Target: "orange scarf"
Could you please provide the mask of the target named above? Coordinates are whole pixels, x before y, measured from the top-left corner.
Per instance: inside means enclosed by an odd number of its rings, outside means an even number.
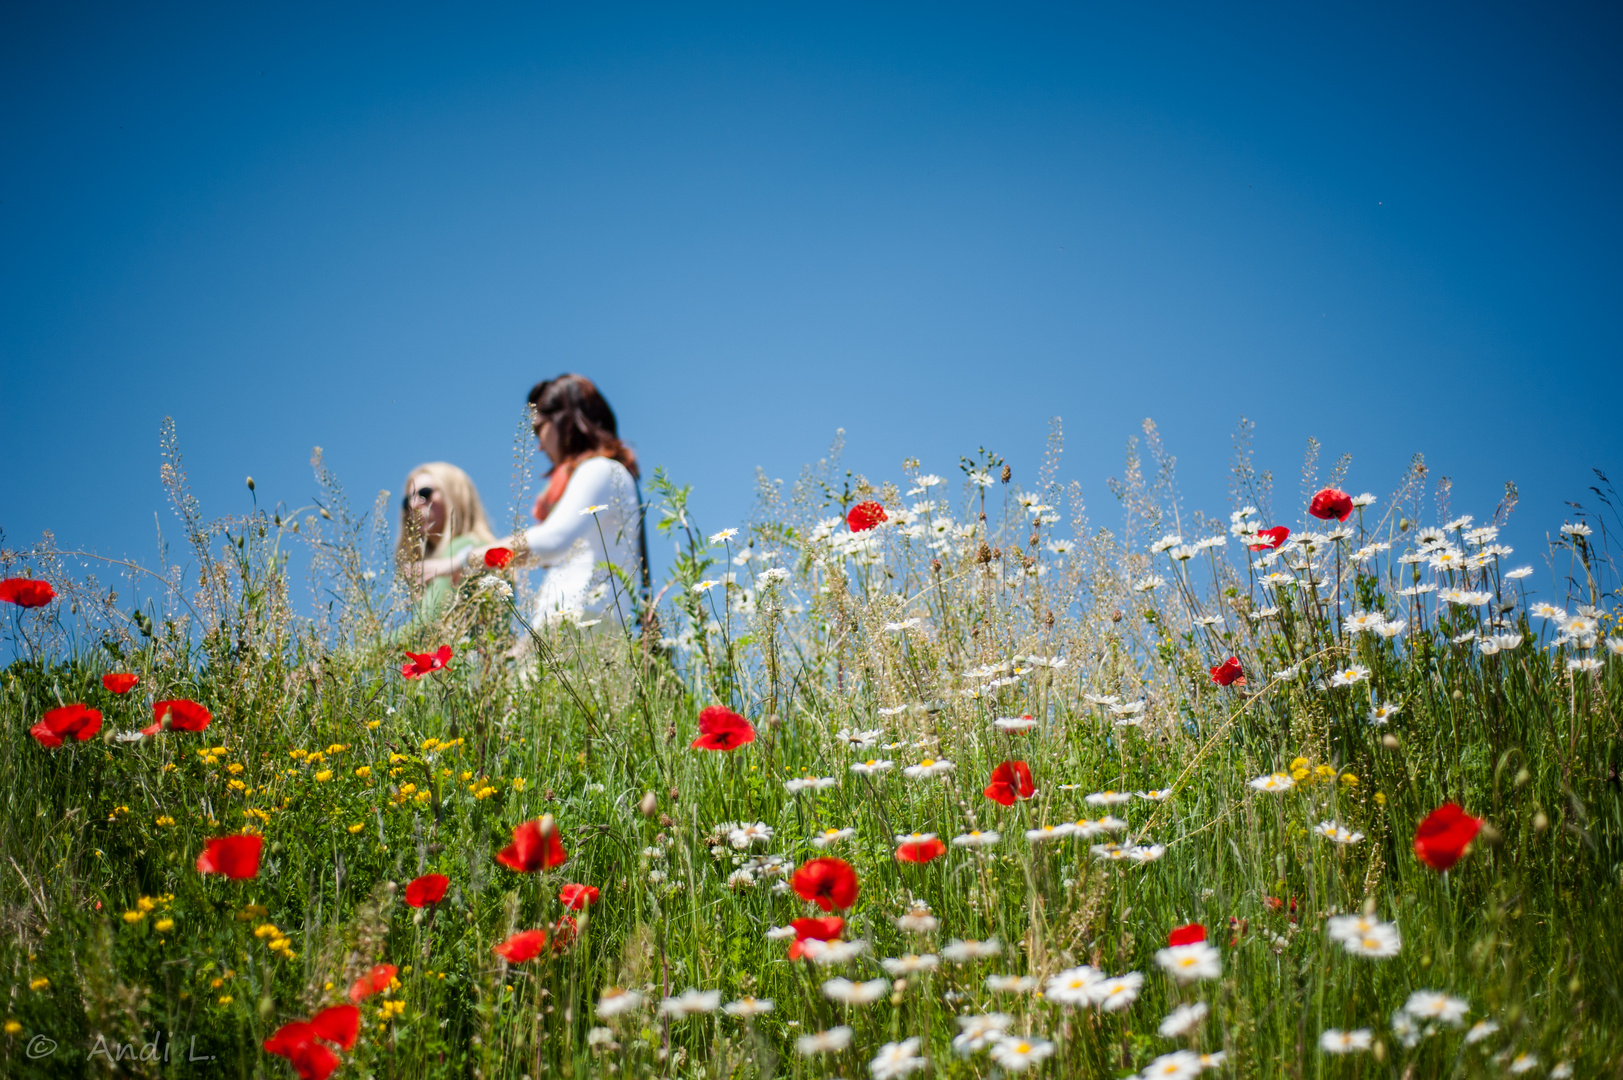
[[[539,522],[544,522],[566,491],[576,463],[568,462],[557,466],[551,474],[548,486],[538,495],[532,510],[532,517]]]

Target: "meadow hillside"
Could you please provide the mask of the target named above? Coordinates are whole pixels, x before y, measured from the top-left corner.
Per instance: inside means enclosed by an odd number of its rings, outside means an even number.
[[[1513,552],[1499,534],[1516,503],[1456,508],[1421,460],[1383,486],[1309,450],[1300,481],[1276,485],[1237,438],[1231,490],[1184,497],[1151,425],[1113,484],[1108,525],[1089,519],[1076,486],[1058,481],[1059,430],[1043,463],[1011,463],[982,450],[943,477],[906,461],[895,479],[866,479],[830,456],[787,485],[764,480],[748,526],[710,533],[693,520],[687,490],[658,475],[646,484],[651,545],[676,554],[651,604],[619,582],[626,623],[529,625],[523,578],[500,566],[461,582],[437,625],[399,637],[413,591],[394,565],[386,497],[355,511],[317,457],[320,503],[211,521],[189,493],[171,431],[163,453],[179,538],[151,567],[99,562],[43,543],[0,553],[7,666],[0,675],[0,1072],[6,1076],[673,1077],[865,1076],[1426,1077],[1623,1076],[1623,792],[1619,784],[1623,635],[1603,512],[1535,524],[1546,546]]]

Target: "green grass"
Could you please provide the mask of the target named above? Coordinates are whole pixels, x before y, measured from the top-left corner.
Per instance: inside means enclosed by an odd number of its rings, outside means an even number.
[[[336,1076],[862,1076],[882,1044],[918,1035],[935,1075],[988,1075],[990,1058],[954,1052],[955,1014],[1006,1011],[1014,1030],[1056,1043],[1039,1074],[1122,1077],[1179,1048],[1227,1052],[1219,1076],[1500,1076],[1517,1053],[1601,1076],[1622,1060],[1623,801],[1616,778],[1621,657],[1562,644],[1521,599],[1523,584],[1567,610],[1607,603],[1598,536],[1557,546],[1532,579],[1500,578],[1523,554],[1449,577],[1420,565],[1421,579],[1494,590],[1522,644],[1492,656],[1452,638],[1481,627],[1484,609],[1401,596],[1422,514],[1423,470],[1347,523],[1355,534],[1317,555],[1343,600],[1267,592],[1238,540],[1180,564],[1148,547],[1166,532],[1194,539],[1226,531],[1226,517],[1179,519],[1169,471],[1150,432],[1151,464],[1129,459],[1119,532],[1094,528],[1048,462],[1029,491],[1057,510],[1035,526],[987,455],[988,489],[956,479],[926,491],[963,530],[938,549],[893,521],[875,532],[878,558],[816,536],[818,518],[870,497],[897,511],[920,497],[821,465],[791,488],[769,485],[748,531],[712,544],[691,523],[684,490],[658,480],[652,516],[680,552],[659,616],[665,638],[562,627],[531,636],[499,593],[467,582],[439,637],[458,651],[447,671],[408,682],[386,632],[402,599],[383,567],[387,532],[330,491],[325,511],[264,511],[209,526],[187,496],[172,445],[169,476],[192,560],[131,619],[122,600],[51,552],[8,553],[6,573],[47,577],[63,595],[48,609],[5,613],[11,664],[0,678],[0,957],[6,996],[0,1054],[6,1076],[103,1074],[120,1045],[154,1044],[161,1061],[118,1066],[155,1075],[293,1075],[258,1045],[281,1025],[341,1000],[354,977],[380,961],[399,966],[399,988],[364,1002],[362,1035]],[[791,961],[766,931],[816,911],[765,870],[750,884],[733,878],[749,856],[781,856],[789,867],[826,852],[849,860],[862,881],[845,936],[869,950],[838,968]],[[986,990],[988,973],[1049,975],[1078,964],[1146,976],[1138,1001],[1115,1013]],[[824,978],[879,978],[879,960],[996,936],[1002,956],[910,976],[872,1006],[836,1006],[819,989]],[[1133,840],[1167,848],[1148,864],[1101,863],[1075,838],[1033,847],[1025,829],[1112,812],[1127,819]],[[1405,1047],[1389,1021],[1413,990],[1455,994],[1501,1029],[1475,1044],[1445,1025]],[[1448,875],[1423,866],[1411,848],[1417,822],[1450,799],[1489,824]],[[565,882],[602,890],[565,949],[507,966],[490,949],[517,929],[558,927]],[[1179,987],[1152,960],[1170,928],[1200,921],[1222,953],[1222,979]],[[516,824],[551,814],[570,857],[558,870],[522,876],[494,862]],[[201,876],[192,866],[207,838],[250,828],[266,836],[261,874],[248,882]],[[1358,959],[1326,937],[1327,917],[1367,910],[1401,929],[1399,956]],[[109,737],[46,751],[27,734],[45,710],[72,701],[102,709]],[[688,987],[772,999],[774,1010],[748,1021],[719,1012],[666,1022],[654,1007]],[[924,830],[948,839],[974,828],[1002,833],[1000,844],[915,865],[896,861],[894,834]],[[719,702],[756,724],[757,741],[727,754],[691,750],[699,709]],[[191,697],[214,711],[210,729],[119,743],[165,697]],[[1242,456],[1236,490],[1264,524],[1324,530],[1296,499],[1275,499]],[[1030,762],[1039,795],[1005,810],[980,794],[994,766],[1011,757]],[[420,912],[400,902],[405,882],[432,870],[452,879],[445,902]],[[1200,1000],[1211,1012],[1190,1037],[1166,1040],[1155,1029],[1172,1005]],[[795,1038],[842,1023],[855,1029],[849,1050],[802,1058]],[[314,617],[296,615],[288,553],[310,551]],[[1370,1051],[1334,1057],[1318,1049],[1324,1029],[1374,1029]],[[1104,809],[1084,804],[1090,791],[1166,787],[1173,797]],[[1410,619],[1397,638],[1344,632],[1353,609]],[[1018,657],[1065,658],[990,688],[974,671]],[[1087,694],[1148,701],[1141,726],[1117,728]],[[718,831],[723,822],[765,822],[771,842],[739,852]],[[644,1007],[601,1021],[594,1006],[610,985],[641,992]],[[1301,758],[1305,774],[1281,795],[1247,785]],[[1245,687],[1216,687],[1206,670],[1232,653],[1248,672]],[[867,727],[898,747],[852,751],[835,732]],[[1368,682],[1324,690],[1315,683],[1349,663],[1369,668]],[[912,935],[894,922],[922,900],[940,929]],[[956,764],[944,779],[908,779],[901,770],[929,756]],[[121,699],[100,688],[104,671],[134,671],[142,683]],[[1022,737],[995,732],[991,720],[1029,712],[1040,725]],[[1311,832],[1328,819],[1366,835],[1341,847]],[[787,778],[833,776],[833,788],[788,795]],[[856,835],[821,853],[810,837],[848,826]],[[868,779],[848,767],[872,755],[897,767]],[[1393,546],[1359,568],[1349,553],[1377,539]],[[1378,702],[1401,705],[1384,727],[1366,720]],[[1601,657],[1599,672],[1568,672],[1577,656]],[[764,565],[791,571],[786,582],[759,584]],[[1578,591],[1550,594],[1553,565]],[[507,661],[515,629],[530,658]],[[693,591],[731,569],[739,583]]]

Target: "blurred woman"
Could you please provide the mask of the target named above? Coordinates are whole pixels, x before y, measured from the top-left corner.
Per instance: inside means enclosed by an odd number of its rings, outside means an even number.
[[[468,572],[481,566],[487,546],[510,548],[523,564],[546,569],[536,597],[532,621],[538,624],[563,620],[586,624],[608,616],[623,624],[635,615],[635,591],[646,591],[648,578],[635,453],[619,439],[614,412],[590,380],[574,373],[537,383],[528,396],[535,436],[553,466],[531,512],[538,523],[493,545],[472,546],[457,554],[424,566],[424,575]]]
[[[416,467],[409,476],[402,501],[400,534],[396,549],[396,563],[404,572],[417,564],[454,560],[470,550],[495,540],[475,485],[463,470],[449,463],[431,462]],[[406,638],[437,620],[454,587],[450,577],[424,577],[425,587],[410,621],[400,634]]]

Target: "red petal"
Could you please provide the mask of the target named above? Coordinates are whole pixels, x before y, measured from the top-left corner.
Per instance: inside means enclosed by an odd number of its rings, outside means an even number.
[[[315,1036],[335,1044],[345,1051],[352,1050],[358,1033],[360,1018],[359,1008],[352,1004],[329,1007],[311,1018],[310,1025]]]
[[[196,861],[196,868],[201,874],[218,873],[234,880],[257,878],[264,837],[256,835],[234,835],[211,839]]]
[[[417,908],[442,900],[448,888],[449,878],[442,874],[432,873],[417,878],[408,884],[404,893],[404,900],[407,905]]]

